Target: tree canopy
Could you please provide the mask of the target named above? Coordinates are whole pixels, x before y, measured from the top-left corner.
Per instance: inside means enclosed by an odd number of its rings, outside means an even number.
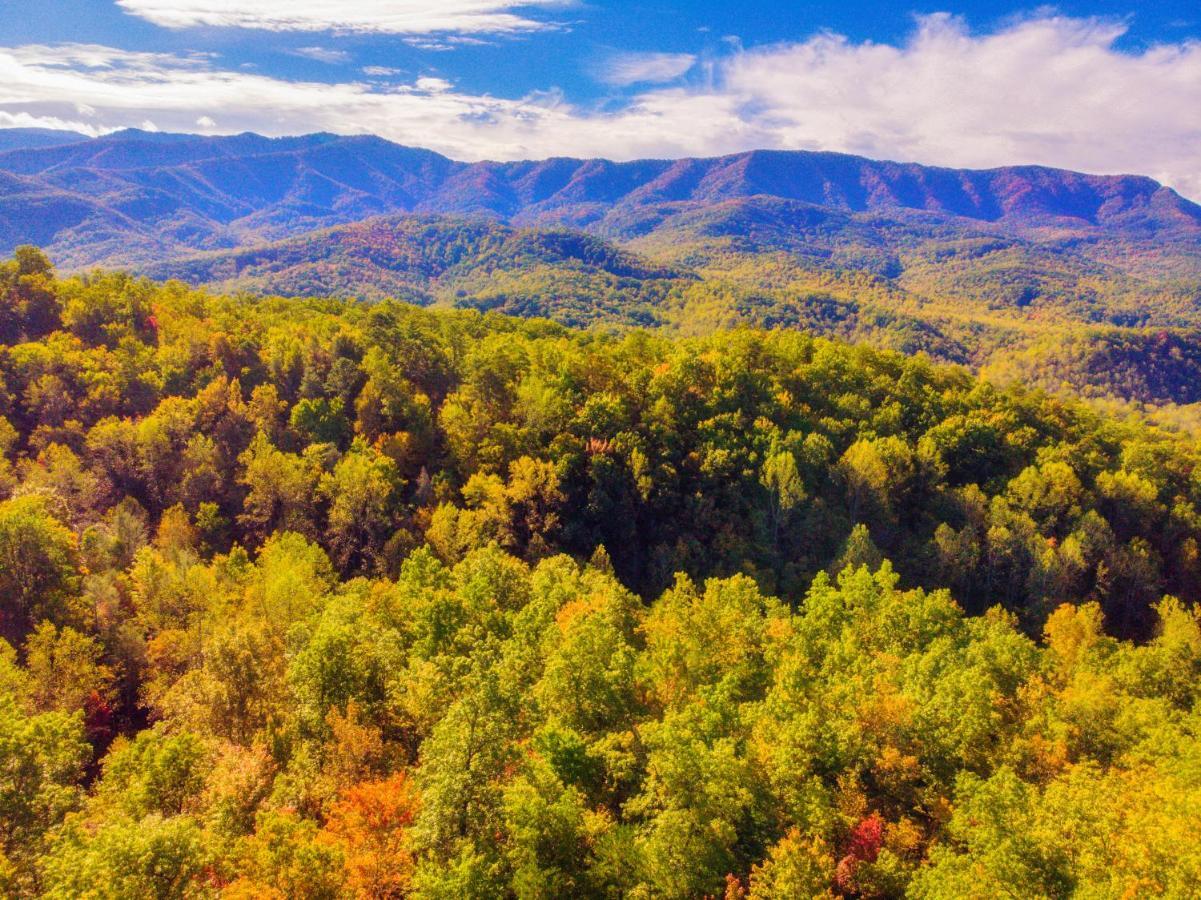
[[[543,321],[408,306],[216,296],[106,273],[59,280],[31,249],[0,270],[0,894],[57,897],[790,897],[1193,896],[1201,891],[1198,717],[1201,694],[1201,452],[1191,437],[1020,386],[997,386],[955,367],[787,331],[738,330],[700,338],[571,330]]]

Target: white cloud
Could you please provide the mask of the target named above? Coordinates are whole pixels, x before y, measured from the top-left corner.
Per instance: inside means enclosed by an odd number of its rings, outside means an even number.
[[[210,116],[202,116],[197,119],[196,120],[195,124],[203,129],[210,130],[216,128],[216,122]]]
[[[517,8],[560,5],[561,0],[117,0],[119,6],[134,15],[168,28],[208,26],[284,31],[333,31],[363,33],[420,34],[447,32],[470,33],[510,33],[538,30],[546,25],[512,11]]]
[[[406,38],[404,42],[415,49],[439,52],[448,52],[455,49],[455,45],[449,41],[439,38],[416,37],[412,38]]]
[[[38,128],[63,131],[72,131],[95,137],[113,129],[98,129],[94,125],[84,122],[65,120],[57,117],[32,115],[26,112],[12,113],[0,110],[0,128]]]
[[[350,54],[345,51],[316,46],[298,48],[289,52],[293,55],[328,64],[343,64],[349,62],[351,58]]]
[[[833,35],[733,54],[714,61],[711,82],[643,89],[619,109],[599,111],[574,105],[553,90],[516,99],[470,94],[429,76],[411,84],[353,81],[340,83],[292,82],[249,71],[222,69],[208,57],[137,53],[90,46],[0,48],[0,112],[61,121],[86,132],[131,125],[149,117],[165,130],[193,130],[197,117],[221,109],[221,131],[374,133],[409,145],[422,145],[460,159],[606,156],[619,159],[719,154],[757,147],[821,149],[946,165],[982,167],[1034,162],[1101,173],[1146,173],[1201,199],[1201,42],[1185,42],[1127,54],[1114,48],[1123,26],[1105,21],[1047,17],[1017,22],[993,33],[972,34],[954,17],[923,18],[911,38],[897,46],[855,42]],[[75,122],[81,104],[97,111],[88,128]]]
[[[424,36],[410,36],[403,38],[404,43],[416,49],[441,52],[448,52],[462,46],[484,46],[494,42],[484,39],[461,34],[441,34],[436,37]]]
[[[364,66],[361,71],[366,75],[374,77],[390,77],[400,74],[401,70],[395,68],[383,66]]]
[[[778,146],[809,146],[956,166],[987,167],[1018,163],[1038,163],[1099,172],[1132,172],[1152,175],[1201,195],[1201,42],[1156,46],[1139,53],[1123,53],[1113,46],[1126,27],[1113,21],[1048,17],[1020,21],[994,34],[974,35],[955,17],[939,15],[922,18],[914,36],[902,46],[854,44],[839,36],[821,36],[805,43],[740,54],[725,67],[723,92],[765,110],[757,118],[769,124]]]
[[[449,91],[454,87],[450,82],[441,78],[430,76],[422,76],[415,80],[414,86],[417,90],[435,93],[441,93]]]
[[[686,53],[623,53],[615,56],[606,61],[595,73],[598,80],[606,84],[625,86],[641,83],[663,83],[673,81],[682,76],[692,68],[696,61],[696,56]]]

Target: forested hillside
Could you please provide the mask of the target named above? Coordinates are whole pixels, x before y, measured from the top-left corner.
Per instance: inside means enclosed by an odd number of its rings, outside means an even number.
[[[438,304],[491,308],[517,315],[553,318],[572,327],[597,324],[655,326],[666,323],[667,297],[701,280],[685,269],[655,263],[590,235],[562,229],[519,229],[489,221],[435,217],[400,216],[373,219],[249,249],[210,253],[144,267],[150,276],[176,278],[228,292],[243,291],[260,295],[325,296],[374,301],[391,298],[422,305]]]
[[[1194,441],[1133,418],[1104,417],[1080,402],[980,380],[965,369],[791,331],[737,330],[690,338],[646,331],[572,331],[551,321],[384,303],[218,296],[112,273],[58,280],[41,252],[23,247],[0,271],[0,877],[5,894],[77,897],[101,885],[116,897],[736,897],[1191,896],[1201,891],[1198,718],[1201,681],[1201,452]],[[677,278],[613,248],[488,227],[477,236],[498,262],[536,257],[599,278]],[[423,242],[435,280],[458,265],[454,245]]]
[[[1137,329],[1080,329],[1055,334],[1036,340],[1025,350],[1013,353],[989,367],[988,372],[995,379],[1022,380],[1051,390],[1064,389],[1082,396],[1101,397],[1121,397],[1152,405],[1201,403],[1201,333],[1195,330]]]
[[[1193,404],[1187,384],[1165,385],[1147,328],[1191,347],[1201,326],[1201,207],[1146,177],[1090,175],[1031,166],[975,171],[876,161],[833,153],[756,151],[708,159],[613,161],[568,159],[467,163],[373,137],[319,134],[274,139],[251,134],[218,137],[126,131],[95,139],[20,130],[0,153],[0,253],[26,243],[42,244],[60,268],[78,272],[97,264],[228,293],[385,299],[552,319],[570,326],[662,328],[674,335],[698,336],[733,327],[791,328],[985,369],[1007,379],[1014,372],[1041,386],[1136,403]],[[1102,333],[1125,345],[1116,375],[1093,363],[1109,356]],[[1072,359],[1047,348],[1070,345]]]
[[[573,230],[520,228],[468,219],[405,216],[376,218],[249,249],[209,253],[144,267],[154,277],[176,277],[220,291],[289,296],[329,296],[376,301],[391,297],[417,304],[499,311],[511,315],[548,318],[573,327],[658,328],[677,335],[697,336],[737,327],[789,328],[981,368],[999,380],[1019,380],[1051,390],[1155,405],[1196,403],[1199,303],[1185,288],[1156,292],[1144,283],[1129,294],[1081,291],[1064,280],[1051,298],[1033,294],[1024,303],[1006,272],[987,268],[1013,248],[1003,241],[913,252],[940,255],[947,268],[918,270],[937,280],[950,272],[955,258],[971,257],[985,267],[971,276],[971,289],[934,283],[909,291],[888,276],[888,258],[846,269],[835,255],[808,265],[797,258],[820,258],[820,240],[789,217],[749,218],[744,207],[711,211],[684,230],[629,245],[639,252]],[[1042,269],[1020,254],[1005,263],[1020,282],[1064,270],[1063,258]],[[884,234],[864,226],[863,237]],[[1148,328],[1147,322],[1169,323],[1170,327]]]
[[[572,327],[658,328],[694,336],[739,326],[788,327],[914,352],[925,351],[940,359],[961,362],[978,355],[984,342],[968,328],[951,323],[936,324],[921,317],[914,299],[874,276],[849,273],[793,273],[786,289],[748,285],[735,273],[707,278],[685,265],[661,263],[575,230],[519,228],[463,218],[401,216],[375,218],[249,249],[208,253],[144,267],[153,278],[176,278],[224,292],[246,292],[262,296],[326,296],[373,301],[394,298],[418,304],[491,310],[517,316],[548,318]],[[760,276],[772,267],[761,258],[753,268]]]

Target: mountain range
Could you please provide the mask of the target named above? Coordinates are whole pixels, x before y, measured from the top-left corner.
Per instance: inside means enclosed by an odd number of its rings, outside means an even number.
[[[1201,326],[1201,207],[1147,177],[1089,175],[1035,166],[961,170],[808,151],[755,151],[708,159],[614,161],[558,158],[538,161],[466,163],[371,136],[308,135],[273,139],[254,134],[214,137],[129,130],[94,139],[67,133],[14,128],[0,133],[0,251],[37,243],[65,271],[115,267],[227,290],[401,299],[547,316],[574,325],[618,323],[694,331],[739,324],[804,327],[982,366],[999,351],[1039,344],[1058,328],[1192,328]]]
[[[124,131],[106,137],[47,144],[53,133],[25,129],[0,143],[0,172],[4,173],[4,250],[21,237],[37,240],[69,266],[134,263],[194,251],[235,247],[383,214],[415,213],[487,217],[515,224],[569,227],[620,240],[652,234],[699,210],[754,198],[774,198],[808,205],[846,217],[892,215],[927,222],[955,221],[1034,240],[1063,240],[1070,234],[1100,239],[1120,235],[1135,241],[1201,234],[1201,208],[1146,177],[1093,176],[1032,166],[973,171],[874,161],[836,153],[756,151],[717,158],[620,162],[558,158],[540,161],[464,163],[374,137],[322,134],[272,139],[253,134],[215,137]],[[21,212],[36,205],[47,214],[39,221]]]

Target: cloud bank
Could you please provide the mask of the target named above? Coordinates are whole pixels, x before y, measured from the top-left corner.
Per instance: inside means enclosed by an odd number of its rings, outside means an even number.
[[[253,29],[272,31],[336,31],[354,33],[419,34],[448,32],[467,33],[509,33],[538,30],[546,25],[511,11],[516,8],[558,5],[559,0],[378,0],[117,0],[118,5],[129,13],[158,25],[174,29],[201,26]]]
[[[758,147],[835,150],[877,157],[973,168],[1028,163],[1105,173],[1143,173],[1201,199],[1201,42],[1184,42],[1127,54],[1115,46],[1124,26],[1103,20],[1044,17],[1021,21],[989,34],[971,33],[959,19],[939,14],[921,19],[910,38],[899,46],[852,42],[836,34],[736,53],[717,60],[705,82],[644,88],[618,109],[594,110],[570,103],[553,91],[516,99],[464,93],[442,79],[418,79],[411,84],[294,82],[222,67],[212,57],[135,53],[88,45],[0,47],[0,115],[28,122],[95,132],[150,120],[163,129],[193,130],[198,117],[209,116],[225,131],[373,133],[466,160],[529,158],[563,155],[627,158],[720,154]],[[171,8],[214,6],[218,1],[125,0]]]

